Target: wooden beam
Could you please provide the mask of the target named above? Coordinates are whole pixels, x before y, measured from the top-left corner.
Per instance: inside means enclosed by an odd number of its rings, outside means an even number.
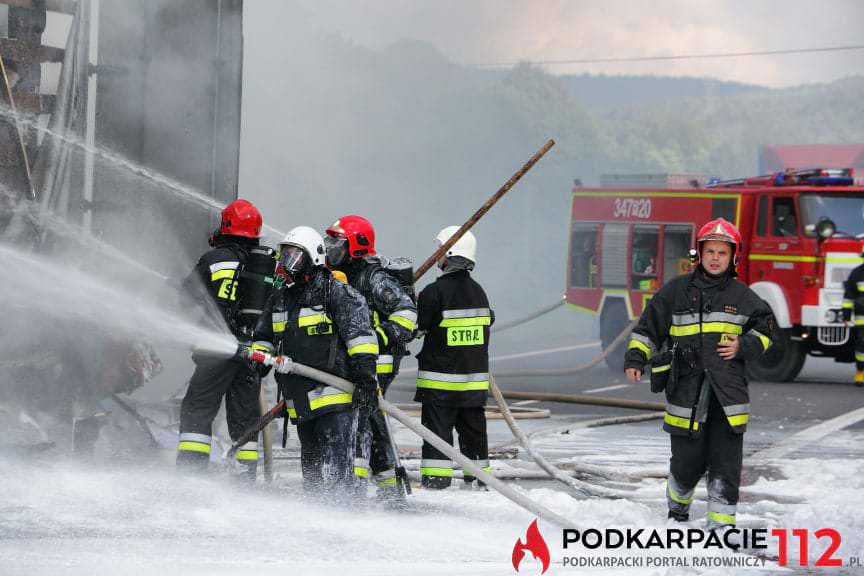
[[[0,38],[0,54],[5,60],[31,64],[50,62],[62,62],[65,50],[60,48],[41,46],[32,47],[18,40],[7,38]]]
[[[19,92],[13,91],[13,95],[17,110],[22,113],[31,114],[52,114],[56,105],[56,96],[51,94],[39,94],[27,92]]]
[[[77,7],[77,0],[46,0],[46,10],[48,11],[69,14],[75,14]],[[12,7],[29,9],[32,8],[32,0],[0,0],[0,4],[4,4]]]

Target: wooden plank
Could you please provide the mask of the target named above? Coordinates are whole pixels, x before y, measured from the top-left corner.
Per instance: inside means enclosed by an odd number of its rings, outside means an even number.
[[[44,46],[38,46],[32,47],[18,40],[7,38],[0,38],[0,55],[6,60],[31,64],[50,62],[62,62],[65,50],[60,48]]]

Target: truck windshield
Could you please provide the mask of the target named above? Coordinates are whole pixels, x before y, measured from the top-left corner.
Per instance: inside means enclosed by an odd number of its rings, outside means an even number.
[[[816,235],[815,226],[821,219],[828,218],[836,224],[837,235],[857,237],[864,237],[864,196],[835,195],[821,194],[802,194],[799,199],[800,206],[805,235],[812,237]]]

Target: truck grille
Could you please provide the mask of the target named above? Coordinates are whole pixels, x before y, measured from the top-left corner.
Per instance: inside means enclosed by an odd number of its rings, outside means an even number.
[[[831,326],[827,327],[818,327],[818,340],[820,344],[828,346],[836,346],[845,344],[848,340],[850,336],[850,331],[849,327],[843,326]]]

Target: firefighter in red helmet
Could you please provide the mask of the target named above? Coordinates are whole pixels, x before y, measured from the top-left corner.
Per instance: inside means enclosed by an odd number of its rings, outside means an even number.
[[[385,393],[397,374],[402,357],[407,353],[406,346],[413,338],[417,320],[417,312],[413,297],[413,269],[408,261],[391,261],[377,254],[375,247],[375,232],[371,223],[363,216],[347,215],[340,218],[326,230],[327,263],[331,269],[345,273],[349,284],[363,295],[369,307],[373,327],[378,337],[379,351],[376,370],[381,395]],[[358,424],[357,445],[354,469],[358,484],[361,488],[369,477],[377,485],[379,497],[387,499],[400,499],[404,497],[406,478],[397,478],[397,460],[385,415],[379,409],[361,412]]]
[[[220,226],[209,239],[211,249],[200,258],[192,272],[183,283],[184,295],[190,305],[199,308],[203,317],[217,330],[225,323],[238,341],[248,343],[254,347],[272,352],[272,345],[266,341],[255,342],[255,329],[269,292],[276,263],[273,250],[259,244],[262,225],[262,215],[250,201],[240,199],[231,203],[222,210]],[[190,470],[205,470],[210,460],[212,424],[224,396],[229,432],[232,439],[237,438],[260,417],[259,395],[261,374],[259,370],[238,357],[229,358],[209,356],[203,353],[193,353],[193,361],[196,366],[181,406],[180,434],[177,452],[177,469]],[[258,459],[256,442],[249,442],[235,453],[244,477],[251,481],[255,479]],[[249,298],[261,300],[256,304],[250,303]]]
[[[749,420],[749,399],[744,362],[756,359],[771,346],[774,322],[770,308],[749,287],[735,279],[736,252],[741,248],[741,234],[731,222],[718,218],[703,225],[696,238],[699,263],[694,272],[672,279],[650,300],[632,334],[626,355],[625,372],[630,381],[638,381],[648,365],[651,371],[651,389],[655,392],[665,391],[666,405],[663,428],[670,434],[672,454],[666,494],[670,518],[680,521],[689,520],[689,509],[698,480],[707,472],[707,522],[709,530],[735,524],[743,455],[743,435]]]

